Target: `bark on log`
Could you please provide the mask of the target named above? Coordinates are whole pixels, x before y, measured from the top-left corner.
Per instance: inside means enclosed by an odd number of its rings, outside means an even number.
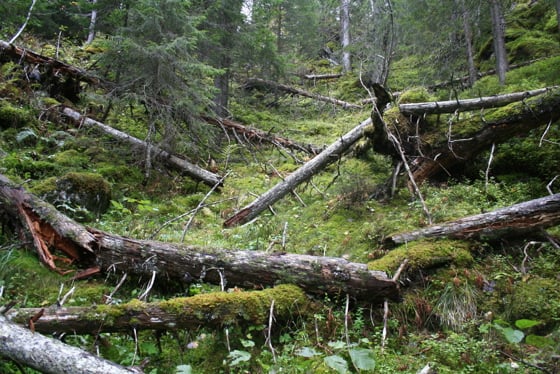
[[[340,106],[341,106],[345,109],[359,109],[363,108],[359,105],[347,102],[330,97],[312,93],[292,87],[271,81],[255,78],[250,78],[243,85],[244,89],[256,89],[270,91],[281,91],[293,95],[298,95],[311,98],[320,101],[326,102]]]
[[[449,113],[474,110],[486,108],[492,108],[504,106],[527,98],[543,94],[559,87],[548,87],[540,89],[493,96],[489,97],[483,97],[474,99],[454,100],[433,102],[400,104],[399,107],[400,112],[405,115],[413,115],[420,116],[426,114],[434,114]]]
[[[25,61],[30,64],[38,64],[44,66],[55,75],[61,73],[73,78],[93,85],[106,84],[98,78],[77,67],[67,64],[59,60],[41,55],[30,50],[14,45],[0,39],[0,57],[4,54],[8,56],[15,61]]]
[[[385,124],[395,134],[399,134],[402,147],[409,158],[413,177],[418,184],[443,172],[449,173],[452,168],[466,164],[483,151],[489,150],[493,144],[500,144],[516,136],[528,135],[529,131],[550,123],[560,120],[560,88],[555,88],[543,94],[510,104],[506,107],[494,111],[490,111],[480,118],[480,126],[474,126],[472,117],[464,121],[452,119],[448,121],[432,120],[428,124],[425,119],[419,117],[413,122],[405,115],[395,116],[395,112],[386,112],[383,121],[377,116],[373,115],[374,131],[368,135],[372,138],[374,149],[378,152],[400,158],[393,145],[389,142],[385,129]]]
[[[65,216],[56,212],[55,208],[17,187],[6,178],[0,175],[0,208],[3,208],[12,222],[19,222],[23,230],[29,233],[29,225],[47,227],[53,232],[50,236],[58,239],[47,242],[42,237],[38,239],[41,245],[51,249],[62,249],[57,246],[62,240],[80,254],[77,259],[84,267],[96,267],[103,272],[113,270],[150,276],[154,270],[160,277],[173,279],[185,283],[189,283],[200,280],[221,284],[225,281],[229,287],[237,286],[254,289],[258,289],[282,283],[290,283],[300,286],[306,293],[323,296],[325,293],[333,296],[347,294],[359,300],[374,302],[386,298],[399,299],[398,286],[382,272],[368,270],[366,264],[352,263],[340,258],[291,254],[280,254],[250,251],[236,251],[225,249],[215,249],[127,238],[84,227]],[[30,219],[20,217],[21,210],[35,213]],[[23,195],[17,200],[12,199],[15,193]]]
[[[301,183],[309,179],[315,174],[322,170],[326,166],[334,161],[363,136],[364,128],[371,124],[371,118],[368,118],[349,132],[333,143],[317,156],[309,161],[269,190],[260,196],[250,204],[242,209],[224,222],[224,227],[230,227],[248,222],[256,217],[262,212],[289,193]]]
[[[34,333],[9,321],[5,317],[0,315],[0,354],[23,365],[33,368],[41,372],[54,374],[67,373],[100,374],[110,373],[121,374],[139,373],[134,371],[98,357],[78,348],[65,344],[61,341],[45,337],[38,333]]]
[[[289,139],[278,136],[258,129],[245,126],[240,123],[224,118],[202,117],[207,122],[219,126],[221,126],[227,130],[242,134],[246,140],[261,142],[267,142],[275,145],[279,145],[283,147],[316,155],[322,151],[323,149],[317,146],[310,144],[302,144]]]
[[[342,77],[343,74],[337,73],[339,74],[309,74],[302,76],[306,79],[311,80],[319,80],[336,79]]]
[[[273,312],[275,323],[281,323],[303,317],[309,311],[310,301],[300,288],[290,285],[281,285],[261,291],[251,291],[217,292],[150,303],[134,300],[126,304],[114,305],[97,305],[89,307],[64,307],[11,309],[7,314],[8,318],[17,324],[26,324],[29,319],[41,312],[42,316],[33,323],[35,331],[45,333],[95,334],[113,332],[131,332],[133,328],[137,330],[158,330],[197,329],[202,327],[215,328],[226,326],[246,326],[267,325],[271,303],[274,299],[274,308]]]
[[[423,238],[440,237],[446,237],[456,239],[475,239],[493,240],[505,237],[518,237],[533,234],[538,235],[545,229],[560,224],[560,193],[517,204],[490,212],[471,216],[409,232],[392,235],[385,239],[385,245],[389,247],[406,243]]]
[[[155,145],[150,145],[153,153],[159,160],[182,171],[189,176],[206,184],[213,187],[218,184],[222,185],[222,180],[220,176],[206,170],[190,162],[176,156],[162,149]],[[143,141],[95,120],[82,115],[78,112],[68,107],[60,106],[58,109],[61,114],[70,119],[76,124],[80,126],[88,126],[99,130],[106,134],[111,136],[119,140],[140,148],[145,150],[149,145]]]

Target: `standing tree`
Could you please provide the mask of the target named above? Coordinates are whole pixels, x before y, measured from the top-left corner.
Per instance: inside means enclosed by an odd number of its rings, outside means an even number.
[[[147,143],[160,140],[167,149],[172,148],[180,132],[193,132],[193,118],[211,106],[214,90],[207,80],[216,74],[216,70],[200,62],[196,55],[196,47],[203,34],[196,28],[197,19],[191,16],[188,3],[178,0],[141,0],[130,4],[129,13],[125,17],[127,26],[123,27],[114,38],[104,60],[104,64],[118,79],[118,85],[112,94],[127,104],[143,106],[148,126]],[[146,172],[150,169],[151,156],[149,146],[146,156]],[[197,153],[196,145],[194,143],[191,152]]]
[[[341,35],[342,57],[342,64],[344,72],[349,72],[352,70],[351,61],[351,54],[349,49],[351,41],[350,32],[350,0],[341,0],[340,13]]]
[[[490,0],[490,10],[492,25],[492,29],[494,53],[496,61],[496,71],[501,85],[505,85],[506,73],[509,67],[508,64],[507,54],[505,42],[505,20],[503,16],[501,0]]]
[[[471,23],[471,13],[468,7],[467,8],[466,0],[455,0],[457,7],[461,13],[462,19],[464,36],[468,69],[469,83],[471,86],[475,83],[477,76],[477,69],[475,65],[474,57],[473,44],[473,33]]]

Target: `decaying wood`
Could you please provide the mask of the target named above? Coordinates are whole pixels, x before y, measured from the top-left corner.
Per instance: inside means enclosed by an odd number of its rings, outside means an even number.
[[[314,175],[321,171],[327,165],[335,161],[358,140],[363,136],[364,128],[371,124],[371,118],[370,117],[333,143],[317,156],[307,162],[276,185],[260,196],[250,204],[240,210],[225,221],[224,226],[231,227],[248,222],[255,218],[262,212],[296,188],[301,183],[309,179]]]
[[[402,115],[398,117],[386,113],[383,118],[373,115],[374,131],[370,134],[374,144],[374,149],[378,152],[390,155],[397,158],[399,154],[388,141],[385,126],[389,128],[392,133],[399,134],[401,144],[409,158],[414,179],[418,184],[443,172],[448,173],[453,169],[470,162],[476,156],[482,152],[490,149],[493,144],[500,144],[516,136],[525,136],[532,130],[550,123],[554,123],[560,119],[560,113],[557,109],[560,105],[560,88],[548,89],[545,93],[516,102],[512,103],[501,109],[480,114],[479,126],[472,125],[475,120],[471,117],[463,120],[459,117],[453,116],[446,120],[440,119],[427,123],[422,116],[411,119]]]
[[[189,176],[210,186],[221,185],[221,177],[194,164],[166,151],[155,145],[150,145],[152,154],[162,162],[173,167],[177,168]],[[148,146],[148,143],[113,128],[107,125],[83,115],[76,111],[68,107],[60,106],[58,108],[59,113],[72,120],[76,125],[92,127],[119,140],[140,148],[145,150]]]
[[[257,78],[251,78],[246,81],[243,86],[246,90],[252,89],[256,89],[270,91],[280,91],[287,94],[303,96],[320,101],[326,102],[340,106],[346,109],[361,109],[362,107],[358,105],[333,98],[308,92],[286,85],[275,82]]]
[[[269,289],[258,291],[247,291],[235,290],[231,292],[216,292],[149,303],[134,300],[126,304],[112,305],[96,305],[89,307],[74,307],[28,308],[12,309],[6,314],[9,319],[19,324],[24,324],[41,309],[44,313],[34,324],[36,332],[46,333],[96,334],[110,332],[130,332],[133,328],[137,330],[171,330],[207,328],[220,328],[224,326],[255,326],[267,324],[271,300],[275,302],[274,316],[277,324],[303,317],[308,312],[310,301],[303,291],[296,286],[290,285],[280,285]]]
[[[206,122],[219,126],[221,126],[227,130],[242,134],[245,139],[255,142],[266,142],[275,145],[279,145],[286,148],[299,151],[305,152],[309,154],[315,155],[321,152],[323,148],[310,144],[304,144],[276,135],[270,132],[266,132],[255,128],[244,126],[243,124],[224,118],[203,117]]]
[[[40,334],[32,332],[7,320],[6,317],[0,315],[0,355],[44,373],[58,374],[64,373],[102,374],[113,373],[117,374],[126,373],[139,373],[93,355],[81,349],[66,344],[58,340],[46,337]]]
[[[207,248],[127,238],[84,227],[65,216],[56,212],[55,208],[16,186],[6,178],[0,175],[0,208],[4,208],[12,222],[19,222],[22,230],[29,234],[28,222],[20,216],[21,209],[18,204],[36,213],[32,225],[50,226],[57,236],[70,242],[82,256],[77,260],[82,267],[91,268],[97,267],[103,272],[116,270],[129,273],[150,276],[154,270],[161,277],[178,281],[186,284],[202,280],[217,284],[226,283],[228,287],[236,286],[253,289],[258,289],[282,283],[291,283],[299,286],[307,293],[321,296],[325,294],[336,295],[348,294],[357,299],[372,302],[386,298],[398,299],[399,295],[396,283],[389,279],[384,272],[368,270],[367,265],[348,261],[341,258],[290,254],[283,254],[252,251],[237,251],[219,248]],[[57,240],[47,244],[51,251],[57,250]],[[13,200],[14,189],[23,196],[18,201]]]
[[[475,239],[493,240],[506,237],[515,237],[535,235],[541,235],[544,229],[560,224],[560,193],[517,204],[487,213],[475,215],[409,232],[392,235],[386,238],[385,243],[389,247],[417,240],[422,238],[443,237],[458,239]]]
[[[319,80],[336,79],[342,77],[343,74],[339,73],[337,74],[307,74],[303,76],[305,79],[312,80]]]
[[[105,82],[85,71],[74,66],[65,63],[57,59],[45,56],[24,48],[14,45],[0,39],[0,58],[3,55],[9,56],[13,61],[25,61],[30,64],[34,65],[38,64],[46,67],[48,71],[54,75],[62,74],[93,85],[99,85]]]
[[[408,103],[399,105],[400,112],[405,115],[415,115],[420,116],[426,114],[433,114],[450,113],[466,111],[499,107],[504,106],[531,97],[544,94],[559,87],[548,87],[540,89],[492,96],[490,97],[483,97],[472,99],[453,100],[421,103]]]

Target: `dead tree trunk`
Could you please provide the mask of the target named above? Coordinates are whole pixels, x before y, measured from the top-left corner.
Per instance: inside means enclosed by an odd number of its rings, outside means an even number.
[[[342,77],[343,75],[339,73],[335,73],[337,74],[308,74],[303,76],[303,78],[314,81],[317,80],[321,80],[336,79]]]
[[[450,113],[499,107],[503,106],[535,96],[547,93],[559,87],[548,87],[540,89],[528,91],[472,99],[455,100],[419,103],[408,103],[399,105],[399,109],[402,114],[420,116],[426,114],[435,114]]]
[[[158,159],[167,164],[179,169],[189,176],[210,186],[214,186],[221,183],[221,177],[185,160],[174,155],[154,145],[150,145],[151,151]],[[134,146],[144,149],[148,147],[147,143],[143,141],[88,117],[82,115],[78,112],[68,107],[60,106],[59,112],[80,126],[87,126],[95,128],[121,141],[126,142]]]
[[[243,137],[249,141],[258,142],[267,142],[271,144],[299,151],[305,152],[309,154],[316,155],[322,151],[320,147],[310,144],[302,144],[286,138],[275,135],[269,132],[267,132],[254,128],[247,127],[237,122],[223,118],[204,117],[203,119],[209,123],[219,126],[221,126],[227,130],[235,132],[243,135]]]
[[[400,156],[389,141],[385,129],[385,125],[395,134],[399,134],[399,140],[410,162],[413,178],[418,184],[443,172],[450,174],[453,168],[458,169],[469,162],[480,153],[491,148],[492,144],[500,144],[516,136],[528,135],[529,131],[560,119],[560,113],[557,109],[560,105],[560,88],[552,88],[537,96],[513,103],[502,109],[481,114],[480,126],[474,126],[472,117],[463,120],[458,116],[453,115],[447,119],[426,117],[422,115],[406,116],[402,114],[396,115],[395,111],[387,112],[384,117],[374,116],[374,131],[370,134],[375,150],[396,158]],[[421,106],[435,108],[433,104],[424,103],[423,105],[415,104],[417,108]],[[524,92],[517,97],[524,97]]]
[[[475,239],[493,240],[505,237],[518,237],[533,234],[537,235],[542,234],[542,230],[560,224],[560,193],[549,196],[517,204],[488,213],[480,214],[410,232],[392,235],[385,239],[386,246],[393,246],[417,240],[422,238],[439,237],[446,237],[456,239]]]
[[[6,314],[9,319],[19,324],[26,324],[32,316],[41,315],[33,324],[35,331],[47,334],[55,332],[59,333],[94,334],[113,332],[129,332],[133,329],[140,330],[167,330],[209,328],[219,328],[223,326],[248,326],[267,325],[271,303],[274,300],[274,317],[276,324],[304,317],[310,306],[309,300],[302,290],[293,285],[280,285],[273,288],[259,291],[216,292],[150,303],[134,300],[126,304],[112,305],[97,305],[89,307],[65,307],[12,309]]]
[[[357,299],[367,301],[377,301],[385,298],[399,299],[397,285],[382,272],[368,270],[367,265],[349,262],[340,258],[290,254],[280,254],[250,251],[236,251],[218,248],[214,249],[126,238],[83,227],[55,210],[52,206],[16,186],[6,178],[0,175],[0,206],[7,215],[6,219],[13,223],[19,222],[20,230],[34,238],[33,242],[39,252],[61,250],[82,266],[90,268],[85,272],[116,270],[129,273],[151,276],[154,271],[161,276],[188,284],[200,280],[221,284],[257,289],[283,283],[291,283],[299,286],[307,293],[318,295],[328,294],[332,295],[347,294]]]
[[[224,227],[230,227],[248,222],[256,217],[262,212],[289,193],[301,183],[309,179],[315,174],[322,170],[326,166],[336,160],[349,148],[358,140],[363,136],[364,128],[371,124],[371,118],[369,118],[333,143],[322,152],[314,158],[306,163],[275,186],[260,196],[250,204],[242,209],[224,222]]]
[[[270,91],[281,91],[293,95],[298,95],[311,98],[320,101],[326,102],[340,106],[341,106],[345,109],[361,109],[362,107],[358,105],[322,95],[314,94],[309,92],[285,85],[270,81],[257,78],[247,79],[244,85],[244,89],[256,89]]]
[[[5,317],[0,315],[0,355],[37,370],[43,373],[50,373],[54,374],[67,373],[100,374],[110,373],[121,374],[139,373],[93,355],[83,350],[66,344],[60,341],[32,332],[9,321]]]

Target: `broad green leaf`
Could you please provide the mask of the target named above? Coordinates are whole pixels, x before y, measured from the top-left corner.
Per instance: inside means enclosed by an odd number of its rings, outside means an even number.
[[[340,374],[344,374],[348,373],[348,364],[345,359],[340,356],[336,355],[332,355],[324,358],[324,361],[327,366],[335,370]]]
[[[534,335],[535,334],[531,334],[526,337],[526,338],[525,342],[528,344],[538,348],[543,348],[550,347],[554,345],[554,340],[544,336]]]
[[[337,349],[342,349],[346,347],[346,343],[342,341],[332,341],[327,343],[330,348]]]
[[[236,350],[234,350],[229,353],[228,358],[231,359],[230,366],[235,366],[243,362],[249,361],[251,357],[250,353],[246,351]]]
[[[361,370],[365,370],[372,371],[375,369],[376,364],[373,351],[369,349],[359,348],[349,349],[349,354],[352,361],[355,367]]]
[[[524,337],[524,333],[522,331],[518,330],[508,327],[501,329],[502,333],[506,339],[509,343],[518,343],[522,341]]]
[[[296,351],[296,355],[303,357],[307,357],[308,358],[319,355],[321,354],[314,349],[315,348],[307,347],[302,347]]]
[[[515,322],[515,326],[520,329],[526,329],[540,324],[540,322],[538,321],[526,319],[521,319],[516,321]]]

